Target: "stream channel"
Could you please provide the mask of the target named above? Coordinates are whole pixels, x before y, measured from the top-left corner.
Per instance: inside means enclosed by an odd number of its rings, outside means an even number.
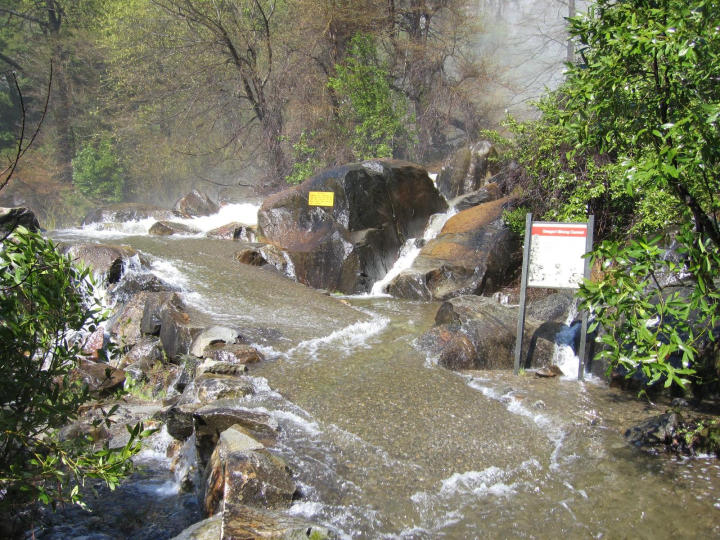
[[[151,261],[154,274],[182,288],[184,301],[207,323],[237,327],[266,356],[266,361],[251,368],[257,393],[242,400],[243,406],[271,413],[281,425],[279,444],[272,449],[288,461],[303,495],[287,512],[333,528],[342,538],[720,538],[720,464],[712,457],[678,458],[648,456],[629,446],[622,437],[623,429],[665,409],[611,388],[595,377],[581,383],[568,377],[549,380],[497,371],[456,373],[437,366],[435,359],[416,349],[413,342],[432,325],[439,303],[404,301],[379,295],[348,297],[330,296],[296,283],[275,272],[234,261],[235,243],[196,236],[153,237],[146,234],[149,224],[140,222],[110,229],[96,228],[56,231],[52,235],[57,241],[127,244],[143,252]],[[190,523],[201,518],[196,507],[171,479],[145,481],[150,499],[174,497],[173,514],[184,514]],[[205,229],[239,219],[237,214],[253,212],[251,205],[229,205],[220,212],[237,215],[204,220]],[[165,538],[179,532],[147,528],[126,537]],[[67,528],[45,537],[93,537]],[[146,465],[162,468],[162,461],[146,460]],[[110,533],[96,538],[124,537]]]

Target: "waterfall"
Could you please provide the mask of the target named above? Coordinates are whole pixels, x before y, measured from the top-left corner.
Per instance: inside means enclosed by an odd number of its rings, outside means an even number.
[[[390,296],[384,290],[390,282],[394,279],[402,272],[410,268],[419,254],[423,245],[437,236],[449,218],[453,216],[457,212],[452,206],[447,212],[430,216],[428,223],[421,239],[411,238],[407,240],[400,250],[399,255],[394,264],[382,279],[375,282],[369,294],[371,296]]]

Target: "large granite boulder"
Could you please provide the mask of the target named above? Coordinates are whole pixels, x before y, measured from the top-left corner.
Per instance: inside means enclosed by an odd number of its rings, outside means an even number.
[[[497,290],[513,278],[522,261],[519,238],[505,226],[502,220],[502,212],[509,199],[504,198],[462,211],[449,219],[438,236],[423,247],[410,269],[401,272],[386,288],[387,292],[395,297],[428,300],[435,299],[442,300],[465,294],[487,294]]]
[[[410,163],[392,160],[374,160],[339,167],[323,171],[299,185],[274,195],[265,200],[258,214],[258,230],[261,240],[274,244],[286,252],[292,264],[297,280],[313,287],[348,293],[368,292],[375,281],[382,278],[392,265],[400,248],[407,238],[419,236],[431,215],[445,210],[447,206],[423,168]],[[332,208],[307,205],[309,191],[334,192],[334,204]]]
[[[119,203],[94,210],[87,214],[83,221],[83,225],[94,223],[136,221],[151,218],[158,220],[170,220],[179,216],[173,211],[156,206],[138,203]]]
[[[497,166],[491,160],[497,153],[491,142],[483,140],[460,149],[446,161],[437,179],[437,187],[444,196],[449,199],[477,190],[496,172]]]
[[[514,351],[517,333],[518,307],[503,305],[491,298],[470,295],[453,298],[443,303],[436,314],[435,326],[420,337],[419,344],[420,348],[437,357],[439,364],[450,369],[511,369],[514,364]],[[551,363],[557,333],[568,327],[564,324],[552,321],[542,322],[526,316],[525,327],[521,357],[521,367],[526,368],[544,366]]]
[[[139,253],[129,246],[115,245],[93,244],[88,243],[69,246],[63,246],[62,251],[76,261],[80,262],[89,267],[99,276],[110,284],[117,283],[129,268],[138,268],[142,265]]]
[[[0,231],[6,232],[7,231],[13,230],[18,226],[22,226],[31,231],[38,231],[40,227],[38,220],[34,213],[29,208],[20,207],[10,208],[0,207]]]
[[[195,189],[181,198],[174,204],[173,210],[180,215],[184,217],[192,217],[212,215],[218,212],[220,208],[218,204],[210,199],[208,195]]]

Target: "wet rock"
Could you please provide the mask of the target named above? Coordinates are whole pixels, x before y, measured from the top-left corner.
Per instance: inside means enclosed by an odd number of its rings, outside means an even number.
[[[138,252],[127,246],[121,246],[98,244],[77,244],[64,247],[62,251],[74,260],[80,262],[89,267],[99,276],[110,284],[117,283],[129,267],[140,267],[140,260]]]
[[[195,404],[185,404],[172,406],[160,412],[156,417],[164,422],[169,435],[178,440],[183,441],[187,440],[194,433],[194,423],[193,414],[200,407]]]
[[[476,367],[477,352],[471,341],[465,336],[461,334],[454,334],[449,340],[446,346],[444,346],[440,354],[438,362],[441,366],[454,370],[472,369]]]
[[[219,439],[206,468],[204,484],[205,490],[203,501],[204,510],[210,516],[222,509],[221,502],[234,505],[253,505],[272,508],[289,507],[297,490],[289,468],[283,459],[264,449],[263,445],[236,428],[232,426],[220,434]]]
[[[437,187],[447,200],[479,189],[496,171],[496,166],[490,162],[498,154],[490,141],[479,141],[457,151],[452,157],[447,160],[437,178]]]
[[[235,252],[234,259],[243,264],[254,266],[262,266],[268,263],[260,250],[252,247],[247,247]]]
[[[181,356],[189,353],[191,346],[195,339],[204,329],[192,323],[191,319],[187,313],[176,308],[174,304],[167,302],[160,311],[160,329],[159,336],[166,354],[170,361],[175,361]]]
[[[19,226],[22,226],[31,231],[39,231],[40,229],[39,221],[35,215],[30,209],[22,207],[16,207],[12,208],[0,207],[0,231],[6,232],[14,229]]]
[[[142,336],[130,349],[127,353],[110,362],[112,366],[122,369],[129,365],[145,366],[150,369],[157,364],[163,362],[164,356],[161,343],[158,338],[150,336]]]
[[[71,379],[76,380],[80,380],[87,384],[91,393],[103,395],[111,393],[116,390],[121,389],[125,381],[125,375],[123,371],[115,368],[107,364],[81,359],[78,366],[71,374]]]
[[[239,364],[252,364],[264,361],[264,356],[256,349],[250,345],[242,344],[211,344],[204,350],[203,355],[205,358],[209,358],[220,363]]]
[[[221,433],[230,427],[236,425],[235,429],[240,429],[246,434],[266,446],[273,446],[277,439],[279,427],[277,421],[267,414],[243,408],[231,400],[220,400],[201,407],[194,411],[193,415],[198,454],[202,463],[206,463],[216,444]]]
[[[659,416],[654,417],[642,423],[627,430],[625,434],[626,441],[634,445],[649,450],[657,450],[657,449],[671,443],[676,434],[680,425],[681,420],[679,415],[673,412],[669,412]]]
[[[553,293],[543,298],[536,300],[527,303],[526,314],[529,316],[542,321],[565,321],[573,304],[573,293],[568,291],[562,291]]]
[[[141,333],[148,335],[159,335],[161,327],[161,322],[164,311],[169,309],[183,311],[184,305],[181,299],[177,294],[165,292],[159,293],[151,293],[146,296],[146,300],[141,321]]]
[[[168,236],[176,234],[199,234],[200,230],[185,224],[170,221],[162,220],[153,224],[147,234],[161,236]]]
[[[516,337],[518,308],[502,305],[490,298],[475,296],[463,296],[449,299],[441,305],[436,315],[435,326],[421,336],[418,342],[420,348],[439,358],[438,362],[451,369],[511,369],[514,364],[514,352]],[[531,318],[526,318],[525,331],[521,361],[521,366],[525,368],[548,365],[552,358],[555,336],[565,325],[553,322],[541,323]]]
[[[169,284],[152,274],[148,273],[137,273],[133,272],[125,275],[119,282],[108,289],[108,293],[118,302],[123,303],[127,302],[140,292],[179,292],[179,288]]]
[[[222,375],[211,373],[204,373],[197,376],[193,382],[187,385],[183,393],[180,403],[205,403],[222,399],[238,399],[252,394],[254,390],[252,383],[243,378],[227,375]]]
[[[337,538],[334,532],[325,527],[269,510],[225,502],[222,516],[222,540],[235,540],[260,538],[278,540],[331,540]]]
[[[399,249],[407,238],[420,235],[430,215],[445,210],[446,206],[424,169],[410,163],[391,160],[374,160],[325,170],[299,185],[272,196],[265,200],[258,214],[260,240],[270,242],[288,254],[298,281],[317,288],[348,293],[367,292],[376,280],[382,277],[392,265]],[[335,207],[309,207],[307,194],[311,191],[334,192]]]
[[[153,218],[157,220],[167,220],[178,216],[170,210],[151,205],[147,205],[138,203],[121,203],[108,206],[91,211],[84,219],[82,224],[87,225],[92,223],[137,221],[144,219]]]
[[[173,210],[180,215],[184,217],[189,217],[206,216],[214,214],[218,212],[220,208],[218,204],[211,200],[208,195],[195,189],[181,198],[174,204]]]
[[[547,365],[549,366],[544,366],[538,369],[535,373],[535,377],[546,378],[552,378],[565,375],[564,374],[561,369],[556,365]]]
[[[244,364],[218,361],[210,359],[205,359],[197,368],[196,375],[200,375],[204,373],[234,376],[241,375],[247,371],[247,366]]]
[[[242,224],[238,222],[234,222],[222,226],[207,232],[206,236],[213,238],[232,240],[236,240],[248,242],[255,242],[256,238],[256,227]]]
[[[179,534],[170,540],[217,540],[221,538],[222,524],[222,514],[218,514],[194,524],[184,530]]]
[[[147,300],[150,293],[144,292],[140,292],[134,296],[127,302],[119,306],[107,323],[107,329],[114,342],[124,350],[128,350],[141,341],[143,335],[141,331],[141,324]]]
[[[482,188],[460,196],[450,201],[450,206],[454,208],[459,212],[482,204],[500,199],[502,195],[500,190],[496,183],[489,183]]]
[[[221,344],[234,344],[237,340],[239,336],[239,331],[226,327],[215,326],[204,329],[195,339],[190,349],[190,354],[200,358],[203,357],[205,349],[210,345]]]
[[[519,239],[502,222],[502,212],[509,199],[505,198],[469,209],[459,213],[449,219],[438,236],[423,247],[411,268],[400,273],[387,287],[387,292],[396,297],[423,300],[437,299],[441,300],[468,294],[487,294],[496,291],[511,279],[522,262]]]

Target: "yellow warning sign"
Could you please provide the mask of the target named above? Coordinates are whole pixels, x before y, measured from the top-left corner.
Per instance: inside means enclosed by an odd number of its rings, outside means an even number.
[[[334,192],[327,192],[309,191],[309,197],[308,202],[309,206],[323,206],[334,207]]]

